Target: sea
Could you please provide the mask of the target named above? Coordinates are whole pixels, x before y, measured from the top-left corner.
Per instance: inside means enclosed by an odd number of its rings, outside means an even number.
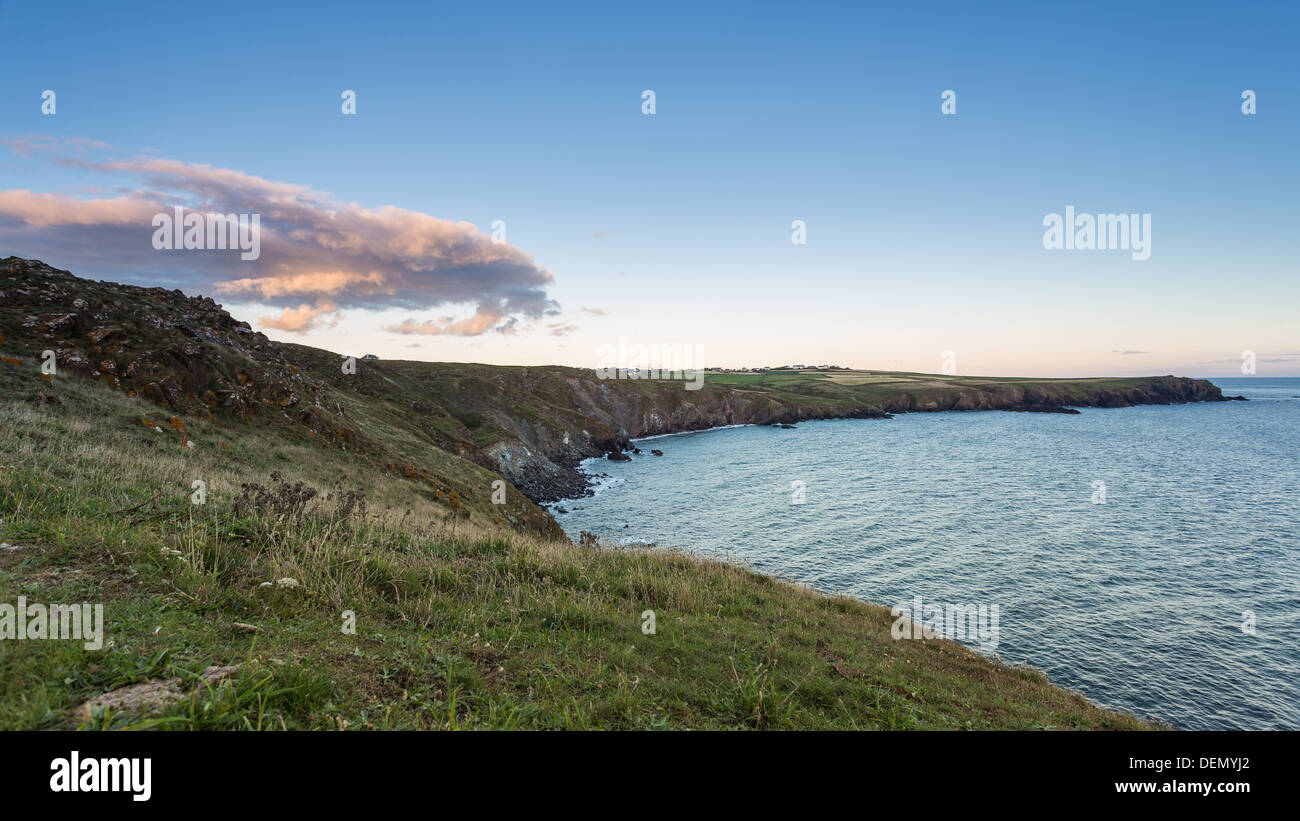
[[[636,440],[642,452],[627,463],[588,459],[581,468],[593,477],[596,495],[555,504],[556,518],[571,537],[594,531],[609,549],[653,546],[731,561],[832,594],[845,594],[910,613],[918,598],[926,605],[997,608],[996,641],[959,640],[1006,663],[1034,666],[1058,684],[1083,693],[1095,703],[1183,729],[1300,729],[1300,378],[1212,378],[1226,395],[1244,395],[1250,401],[1082,410],[1079,415],[987,411],[901,414],[889,420],[804,421],[793,429],[744,426]]]

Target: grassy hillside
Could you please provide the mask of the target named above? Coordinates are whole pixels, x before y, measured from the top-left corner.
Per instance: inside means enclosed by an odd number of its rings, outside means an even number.
[[[329,728],[1135,728],[1141,722],[1096,708],[1031,671],[1003,667],[949,641],[892,641],[886,609],[822,595],[739,568],[677,554],[607,550],[515,532],[478,517],[450,516],[420,481],[274,430],[251,429],[223,419],[186,422],[187,448],[176,430],[157,431],[138,420],[160,418],[155,405],[73,377],[46,383],[31,369],[6,366],[0,375],[0,541],[25,547],[0,551],[0,601],[104,602],[108,641],[101,651],[85,651],[77,641],[5,641],[0,654],[0,728]],[[194,694],[154,715],[79,706],[93,698],[133,683],[176,677]],[[239,667],[224,685],[200,684],[202,671],[215,665]],[[300,479],[323,491],[303,505],[291,486]],[[206,504],[191,503],[195,478],[207,482]],[[644,610],[656,611],[656,635],[641,633]],[[346,610],[356,613],[356,634],[341,631]],[[275,469],[285,472],[288,489],[268,477]],[[240,487],[251,482],[267,488],[265,497]]]

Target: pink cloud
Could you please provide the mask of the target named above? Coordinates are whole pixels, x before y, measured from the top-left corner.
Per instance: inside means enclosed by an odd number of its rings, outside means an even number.
[[[426,310],[444,305],[474,305],[476,314],[465,320],[409,320],[398,333],[448,333],[474,335],[493,329],[512,331],[518,318],[538,319],[558,310],[546,292],[554,276],[523,250],[496,242],[472,225],[389,205],[372,208],[342,201],[305,185],[271,180],[239,171],[157,157],[95,159],[85,153],[100,150],[103,144],[31,137],[6,142],[20,156],[53,156],[55,162],[126,183],[124,194],[110,198],[80,198],[64,194],[0,190],[0,239],[10,251],[101,276],[115,274],[193,291],[206,290],[238,299],[256,300],[285,310],[266,326],[293,330],[311,328],[321,314],[352,308]],[[239,253],[196,250],[160,251],[152,248],[153,215],[170,212],[175,205],[214,214],[260,214],[261,254],[257,260],[241,260]]]
[[[385,277],[380,271],[365,273],[345,271],[320,271],[280,276],[260,277],[219,282],[214,285],[219,293],[232,294],[252,294],[265,299],[270,299],[292,294],[315,293],[334,294],[356,285],[382,286]]]
[[[300,305],[296,308],[285,308],[278,317],[264,317],[259,320],[259,324],[264,327],[300,333],[307,331],[324,324],[322,320],[323,315],[333,313],[333,320],[329,323],[331,327],[338,324],[340,317],[337,311],[337,306],[332,303],[326,302],[313,306],[305,304]]]
[[[62,195],[34,193],[26,190],[0,191],[0,217],[19,219],[28,225],[38,227],[70,225],[104,225],[127,226],[145,224],[161,209],[159,204],[129,196],[121,196],[109,199],[77,200]]]
[[[420,322],[408,319],[399,324],[387,326],[385,330],[402,334],[449,335],[472,336],[481,334],[495,327],[504,317],[500,314],[480,309],[474,316],[456,322],[450,317]],[[513,328],[502,331],[513,332]]]

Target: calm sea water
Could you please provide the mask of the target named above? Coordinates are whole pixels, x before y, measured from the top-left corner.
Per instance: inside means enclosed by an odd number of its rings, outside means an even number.
[[[607,544],[646,542],[725,558],[826,591],[893,606],[920,596],[926,603],[999,605],[999,658],[1040,668],[1055,682],[1084,692],[1095,702],[1188,729],[1300,728],[1300,379],[1212,379],[1229,395],[1245,394],[1250,402],[1085,410],[1079,415],[979,412],[900,415],[893,419],[801,423],[796,430],[742,427],[641,440],[645,453],[624,464],[592,459],[583,468],[606,476],[596,497],[565,502],[557,519],[570,535],[597,531]],[[1243,631],[1244,611],[1255,614],[1254,635]],[[795,483],[803,482],[804,502],[795,505]]]

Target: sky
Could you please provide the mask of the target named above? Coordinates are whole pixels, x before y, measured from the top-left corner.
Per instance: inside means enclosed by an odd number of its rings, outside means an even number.
[[[272,3],[247,13],[226,4],[61,3],[54,7],[0,2],[0,28],[37,47],[0,52],[0,254],[37,258],[80,275],[208,294],[272,338],[383,358],[591,367],[614,345],[684,345],[714,367],[823,363],[886,370],[1032,376],[1145,375],[1240,376],[1244,352],[1254,352],[1258,376],[1300,376],[1300,232],[1295,224],[1300,124],[1300,8],[1293,3],[1201,3],[615,4]],[[260,253],[155,248],[155,218],[176,208],[260,216]],[[1045,217],[1075,213],[1150,215],[1149,259],[1121,250],[1044,248]],[[1242,113],[1245,89],[1254,92],[1255,114]],[[343,113],[345,89],[355,92],[355,114]],[[955,93],[955,114],[942,110],[946,90]],[[644,113],[644,91],[654,91],[654,113]]]

